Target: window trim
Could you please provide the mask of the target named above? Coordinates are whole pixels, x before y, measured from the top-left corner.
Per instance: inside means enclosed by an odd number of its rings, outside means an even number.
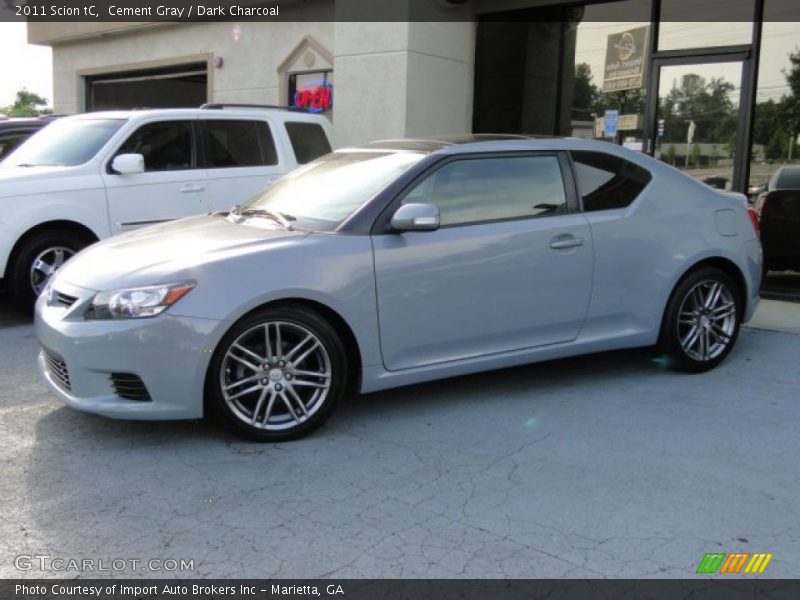
[[[219,169],[240,169],[255,168],[276,167],[281,164],[281,154],[276,140],[274,128],[269,120],[257,117],[237,116],[230,116],[228,117],[198,119],[197,134],[197,144],[200,151],[199,156],[198,165],[202,165],[200,168],[211,171]],[[214,166],[210,164],[208,159],[210,152],[208,144],[209,136],[207,124],[211,122],[232,122],[248,122],[263,123],[267,128],[272,144],[273,153],[275,158],[273,163],[253,165],[219,166]],[[263,140],[258,138],[259,145],[263,157],[264,153]]]
[[[438,229],[447,229],[534,219],[553,218],[574,214],[580,212],[577,196],[575,192],[575,181],[565,151],[557,150],[525,150],[519,151],[456,153],[445,157],[424,169],[398,191],[377,218],[370,232],[371,235],[398,235],[397,231],[393,230],[390,225],[391,217],[402,203],[403,198],[423,180],[437,171],[453,162],[464,160],[510,158],[542,156],[547,157],[553,157],[557,159],[564,189],[567,211],[554,215],[541,214],[537,215],[511,217],[442,225]]]
[[[162,170],[150,171],[144,170],[141,175],[152,173],[175,173],[196,170],[200,168],[198,140],[197,122],[197,118],[179,118],[171,117],[171,118],[148,120],[134,126],[130,133],[124,135],[124,137],[110,154],[106,162],[106,173],[112,175],[120,175],[112,167],[113,160],[120,154],[120,150],[131,137],[142,128],[147,126],[161,123],[186,122],[190,124],[191,148],[191,163],[189,168],[185,169]]]

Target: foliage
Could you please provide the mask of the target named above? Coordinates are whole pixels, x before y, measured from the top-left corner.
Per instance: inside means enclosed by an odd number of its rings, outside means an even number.
[[[11,105],[4,107],[0,107],[0,113],[14,117],[29,117],[52,113],[52,109],[47,108],[48,103],[47,99],[24,88],[17,92],[15,102]]]

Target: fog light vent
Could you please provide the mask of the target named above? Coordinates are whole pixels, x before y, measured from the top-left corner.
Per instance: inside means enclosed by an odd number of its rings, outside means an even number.
[[[46,350],[44,350],[47,368],[53,381],[62,388],[67,391],[71,391],[71,383],[68,370],[65,362],[59,357]]]
[[[132,400],[141,401],[152,401],[149,393],[140,377],[134,374],[128,373],[110,373],[111,384],[114,391],[119,397]]]

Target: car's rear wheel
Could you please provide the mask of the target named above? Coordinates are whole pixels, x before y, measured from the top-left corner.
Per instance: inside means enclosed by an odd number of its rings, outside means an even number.
[[[308,434],[326,421],[346,389],[347,363],[343,344],[334,328],[316,313],[298,305],[259,310],[235,324],[220,343],[211,362],[207,387],[211,408],[227,424],[251,439],[270,442],[294,439]]]
[[[9,290],[15,303],[20,309],[28,312],[32,310],[35,301],[57,270],[70,258],[90,243],[85,237],[73,232],[48,230],[36,234],[23,243],[16,255],[10,270]]]
[[[740,292],[736,283],[722,270],[711,267],[700,269],[689,274],[677,285],[670,299],[662,328],[661,346],[673,360],[674,366],[684,371],[699,372],[711,369],[723,361],[734,345],[739,333],[742,311]]]

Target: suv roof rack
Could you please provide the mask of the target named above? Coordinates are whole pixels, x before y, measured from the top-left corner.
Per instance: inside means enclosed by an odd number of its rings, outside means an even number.
[[[302,107],[279,105],[253,104],[246,103],[204,103],[198,108],[203,109],[221,110],[227,108],[255,108],[292,111],[301,112],[306,112],[306,109]]]

